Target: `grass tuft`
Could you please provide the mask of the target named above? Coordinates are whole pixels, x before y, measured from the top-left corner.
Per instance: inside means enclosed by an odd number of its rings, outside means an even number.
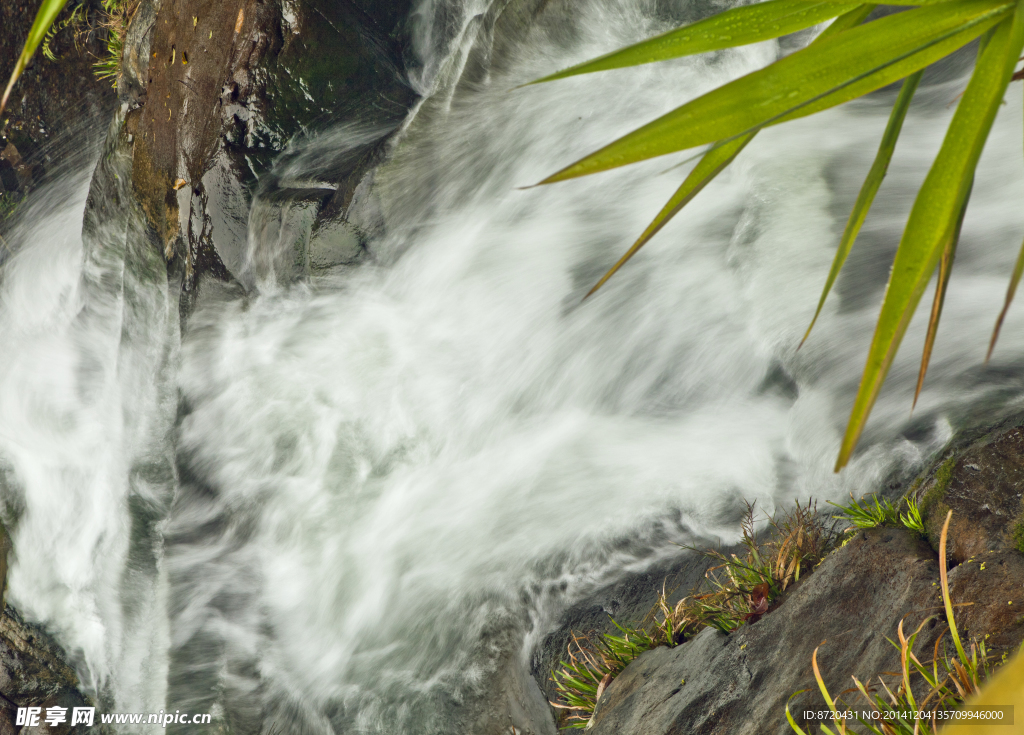
[[[845,735],[854,719],[873,735],[935,735],[939,719],[919,717],[922,712],[939,713],[957,709],[975,694],[993,672],[983,641],[971,641],[969,654],[965,648],[957,631],[945,567],[945,551],[949,525],[952,514],[950,510],[941,532],[940,545],[940,583],[948,629],[955,648],[955,656],[943,645],[944,631],[935,643],[931,662],[923,663],[914,652],[915,642],[920,632],[933,618],[926,618],[909,637],[904,634],[903,620],[898,625],[898,642],[889,640],[900,652],[901,672],[878,675],[875,687],[861,682],[856,676],[852,676],[855,688],[842,693],[857,692],[870,710],[856,710],[839,696],[833,698],[826,687],[817,662],[817,647],[812,656],[812,667],[815,679],[826,703],[834,716],[833,728],[821,723],[820,732],[830,735]],[[792,730],[799,735],[809,735],[795,722],[787,702],[786,717]],[[919,702],[914,691],[924,692]]]
[[[799,503],[780,519],[769,517],[769,540],[761,543],[756,539],[754,506],[748,504],[747,513],[741,525],[743,555],[725,554],[718,550],[700,550],[688,547],[718,562],[706,573],[704,583],[676,605],[672,615],[681,627],[678,632],[713,627],[727,634],[746,623],[753,622],[760,618],[786,589],[821,562],[839,544],[842,534],[837,524],[824,522],[818,514],[816,505],[809,500],[805,507]]]
[[[58,61],[53,49],[55,36],[66,29],[70,29],[74,36],[76,47],[81,39],[92,33],[99,32],[105,37],[106,53],[93,64],[95,76],[99,79],[109,79],[116,88],[121,74],[125,38],[129,24],[141,4],[141,0],[103,0],[100,6],[99,18],[91,17],[88,1],[79,3],[68,16],[55,22],[47,32],[42,44],[42,53],[49,60]]]
[[[567,657],[551,675],[559,696],[551,705],[563,711],[560,726],[564,728],[586,728],[602,693],[612,680],[628,663],[647,650],[660,646],[676,646],[704,628],[711,627],[727,634],[745,624],[752,623],[768,612],[772,604],[793,584],[805,576],[838,546],[843,534],[836,520],[826,522],[810,499],[805,507],[799,503],[781,518],[767,517],[769,532],[767,541],[758,541],[754,506],[749,504],[741,526],[741,554],[726,554],[719,550],[704,550],[686,547],[718,562],[690,594],[672,605],[664,585],[654,608],[635,629],[611,620],[618,632],[595,637],[573,633]]]
[[[625,627],[611,620],[621,634],[606,633],[593,640],[587,636],[573,633],[571,642],[568,647],[568,661],[559,661],[560,668],[553,671],[551,677],[558,692],[558,700],[551,702],[552,706],[564,711],[561,727],[566,728],[586,728],[604,690],[614,677],[643,652],[664,644],[657,636],[646,630]]]
[[[869,500],[864,500],[863,505],[851,496],[851,503],[844,505],[829,502],[843,513],[838,518],[846,521],[856,528],[865,529],[882,527],[905,528],[923,535],[926,530],[919,505],[907,495],[895,506],[887,499],[874,496]],[[906,506],[906,512],[901,511],[900,506]]]
[[[101,22],[101,27],[105,29],[107,34],[107,55],[94,64],[95,73],[98,79],[110,79],[115,89],[120,78],[123,58],[124,44],[129,24],[141,4],[141,0],[104,0],[102,5],[105,17]]]

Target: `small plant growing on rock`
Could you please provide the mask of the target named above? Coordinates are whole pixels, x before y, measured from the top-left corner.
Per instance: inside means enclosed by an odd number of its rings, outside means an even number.
[[[49,60],[56,62],[57,58],[52,48],[52,44],[57,34],[65,29],[70,28],[75,37],[77,46],[78,39],[99,30],[105,35],[106,53],[93,65],[97,79],[110,79],[115,88],[120,76],[123,54],[124,42],[130,22],[140,5],[141,0],[103,0],[101,4],[101,12],[98,19],[91,18],[89,12],[89,4],[85,2],[78,4],[66,18],[55,21],[46,34],[42,43],[42,53]]]
[[[714,550],[699,552],[721,563],[707,570],[704,585],[678,603],[672,611],[672,617],[681,627],[679,631],[709,627],[728,633],[747,623],[755,621],[768,611],[772,603],[791,585],[816,566],[837,546],[841,535],[836,523],[825,523],[818,515],[816,505],[809,500],[806,506],[799,504],[780,519],[769,518],[771,533],[768,541],[759,543],[755,533],[754,507],[749,505],[742,525],[742,547],[747,551],[743,557]]]
[[[140,5],[140,0],[104,0],[103,4],[104,18],[101,22],[101,27],[106,30],[107,38],[106,44],[107,50],[106,56],[100,59],[94,64],[95,74],[98,79],[109,79],[115,88],[121,75],[124,47],[124,43],[129,25]]]
[[[879,500],[878,495],[869,500],[865,500],[863,505],[851,496],[851,501],[847,506],[829,502],[843,513],[837,518],[849,522],[854,528],[863,529],[882,527],[903,527],[921,534],[925,532],[924,524],[918,504],[911,497],[905,497],[895,506],[887,499]],[[901,504],[907,508],[904,513],[900,508]]]
[[[898,643],[890,641],[900,652],[901,669],[898,682],[887,684],[880,674],[876,688],[852,676],[855,688],[842,693],[857,691],[870,710],[856,710],[838,697],[832,697],[825,684],[817,662],[817,647],[812,655],[812,667],[817,685],[833,717],[834,729],[825,724],[820,725],[821,732],[831,735],[845,735],[849,730],[849,723],[855,720],[874,735],[913,735],[938,732],[936,713],[956,709],[977,692],[982,683],[990,677],[991,671],[984,643],[972,642],[968,655],[957,630],[949,589],[945,560],[946,542],[952,511],[947,514],[940,538],[940,584],[949,633],[955,647],[955,656],[939,651],[945,632],[936,642],[931,663],[922,663],[913,650],[917,635],[932,618],[925,619],[910,637],[905,636],[902,621],[898,625]],[[786,716],[792,730],[799,735],[809,735],[796,722],[787,704]],[[926,692],[919,702],[915,695],[914,680],[918,678],[922,683],[916,690]],[[792,694],[791,700],[806,689]]]
[[[749,505],[741,526],[743,555],[685,547],[720,562],[706,572],[705,579],[691,594],[673,605],[669,601],[669,594],[664,586],[654,607],[638,628],[632,628],[611,620],[619,633],[606,633],[597,638],[573,633],[567,657],[551,675],[559,696],[552,706],[565,712],[563,728],[586,728],[606,687],[621,670],[643,652],[659,646],[674,647],[704,627],[713,627],[726,633],[759,619],[788,587],[807,574],[837,546],[842,535],[837,523],[826,523],[810,499],[805,507],[799,503],[780,519],[769,517],[769,539],[758,542],[753,504]]]
[[[552,672],[552,678],[559,695],[559,700],[550,703],[553,707],[566,711],[564,728],[586,728],[594,712],[598,701],[610,681],[641,653],[666,643],[646,630],[625,627],[612,620],[621,635],[605,633],[594,642],[587,636],[572,634],[572,641],[568,647],[568,661],[560,661],[560,669]]]

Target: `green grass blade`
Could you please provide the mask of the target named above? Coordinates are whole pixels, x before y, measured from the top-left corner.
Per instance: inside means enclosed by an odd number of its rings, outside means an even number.
[[[1024,272],[1024,244],[1022,244],[1015,264],[1012,273],[1004,304],[996,322],[985,359],[986,363],[990,360],[1000,332],[1001,328],[1015,295],[1016,290],[1019,283]]]
[[[975,70],[955,113],[936,159],[919,191],[898,249],[862,379],[836,464],[836,472],[848,462],[915,309],[936,266],[947,237],[960,213],[959,206],[973,177],[974,171],[1024,43],[1024,3],[1018,3],[1013,16],[1000,23],[979,57]]]
[[[903,78],[968,43],[1007,16],[1014,7],[1006,0],[962,0],[898,13],[846,30],[697,98],[565,168],[541,182],[545,184],[586,175],[689,148],[739,137],[760,127],[809,114],[852,99]]]
[[[845,228],[816,310],[811,322],[799,346],[807,340],[820,314],[832,287],[853,246],[877,192],[886,174],[910,104],[924,71],[918,71],[906,79],[895,103],[874,161],[861,189]]]
[[[800,690],[790,695],[785,708],[787,720],[790,725],[792,730],[799,735],[808,735],[796,722],[790,711],[789,706],[793,699],[808,690]]]
[[[940,585],[942,598],[949,628],[960,662],[966,664],[968,659],[957,630],[953,608],[949,591],[948,578],[946,549],[949,527],[952,516],[952,510],[948,510],[940,536],[939,560],[940,572]]]
[[[938,280],[924,346],[912,408],[916,407],[917,401],[921,392],[932,352],[953,263],[967,206],[970,196],[971,186],[967,188],[963,201],[960,205],[960,214],[953,231],[948,236],[940,259]]]
[[[840,16],[821,33],[818,35],[812,43],[818,43],[840,32],[856,26],[863,22],[878,5],[872,4],[863,4],[855,8]]]
[[[21,54],[18,59],[0,102],[0,115],[4,111],[12,90],[15,84],[35,52],[44,39],[47,32],[66,3],[66,0],[43,0],[43,1],[28,34]]]
[[[768,0],[763,2],[731,9],[692,24],[682,27],[537,80],[531,84],[546,82],[578,75],[645,64],[765,41],[805,29],[840,15],[856,7],[858,2],[827,0]]]
[[[584,298],[589,297],[608,281],[619,269],[712,180],[724,169],[755,136],[754,132],[712,148],[706,153],[698,164],[690,173],[679,188],[637,240],[629,249],[590,290]]]

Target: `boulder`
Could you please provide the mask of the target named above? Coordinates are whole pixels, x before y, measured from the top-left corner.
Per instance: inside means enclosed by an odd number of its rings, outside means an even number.
[[[818,661],[830,691],[838,692],[852,685],[851,674],[865,680],[883,671],[898,670],[898,653],[885,637],[896,639],[897,624],[905,617],[912,630],[942,603],[937,590],[938,566],[930,546],[911,532],[894,528],[858,532],[844,547],[828,557],[812,575],[791,591],[777,610],[727,636],[709,627],[681,646],[650,650],[628,666],[608,687],[598,704],[591,728],[595,735],[685,733],[689,735],[791,733],[783,712],[788,699],[796,691],[815,688],[811,665],[812,652],[820,646]],[[805,707],[824,708],[816,691],[794,698],[790,708],[800,721]],[[930,650],[942,626],[928,622],[918,641],[919,650]]]
[[[203,277],[239,282],[250,289],[259,277],[247,271],[249,236],[245,223],[254,195],[287,204],[290,191],[309,205],[310,222],[299,231],[298,254],[291,253],[292,241],[284,243],[285,251],[266,257],[287,260],[286,278],[337,262],[349,263],[360,252],[343,238],[324,238],[311,266],[307,245],[312,231],[346,232],[347,215],[363,177],[381,158],[387,138],[405,117],[417,97],[404,75],[405,44],[401,20],[409,8],[407,2],[384,4],[303,0],[275,3],[258,0],[145,0],[130,31],[125,79],[119,91],[129,109],[124,128],[132,146],[134,192],[162,246],[171,272],[181,278],[183,317],[193,309]],[[320,149],[318,160],[295,176],[284,151],[299,137],[335,128],[351,122],[356,143]],[[274,212],[283,235],[291,233],[286,211]]]
[[[727,635],[708,628],[676,648],[658,648],[641,655],[608,685],[591,720],[595,734],[633,735],[792,732],[785,719],[785,705],[793,693],[806,689],[789,704],[799,723],[803,710],[826,708],[811,674],[811,654],[820,645],[818,660],[827,685],[834,694],[852,686],[851,674],[863,681],[900,668],[897,651],[886,638],[894,640],[900,620],[908,633],[927,620],[915,647],[924,661],[930,659],[935,640],[946,630],[936,549],[947,512],[954,511],[947,543],[950,591],[959,632],[966,645],[983,643],[993,665],[1004,661],[1024,642],[1024,507],[1024,430],[1017,416],[993,428],[964,431],[910,485],[907,494],[921,504],[926,533],[890,528],[857,531],[849,542],[826,558],[812,574],[790,590],[768,615]],[[548,638],[560,640],[589,621],[571,611],[566,624]],[[647,581],[648,598],[660,586]],[[641,616],[621,617],[624,622],[638,623]]]

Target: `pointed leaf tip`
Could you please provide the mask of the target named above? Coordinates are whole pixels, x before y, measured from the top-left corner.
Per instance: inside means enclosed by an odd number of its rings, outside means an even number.
[[[1015,295],[1016,290],[1024,270],[1024,244],[1022,244],[1011,277],[1004,303],[996,322],[990,341],[985,360],[986,364],[990,361],[1004,321]]]
[[[914,73],[905,80],[893,108],[875,158],[848,219],[814,315],[798,349],[806,342],[821,313],[830,292],[854,244],[888,169],[897,142],[911,102],[923,74],[923,70]]]
[[[757,131],[726,142],[717,144],[707,151],[679,188],[633,245],[629,249],[604,275],[590,290],[583,299],[588,298],[600,288],[712,180],[725,169],[756,135]]]
[[[937,329],[942,310],[953,263],[967,206],[973,184],[969,188],[962,204],[959,217],[954,229],[950,234],[942,255],[940,259],[939,274],[927,331],[918,378],[911,410],[913,412],[921,392],[929,364],[937,333]]]
[[[938,155],[918,193],[897,252],[861,381],[836,463],[837,472],[847,464],[858,441],[917,305],[938,262],[950,231],[954,227],[983,148],[1024,42],[1024,2],[1013,8],[1012,16],[1001,20],[982,46],[970,81],[951,121]]]
[[[0,115],[5,110],[14,86],[36,51],[44,39],[47,32],[66,3],[66,0],[44,0],[39,9],[30,29],[21,53],[16,63],[0,101]]]

